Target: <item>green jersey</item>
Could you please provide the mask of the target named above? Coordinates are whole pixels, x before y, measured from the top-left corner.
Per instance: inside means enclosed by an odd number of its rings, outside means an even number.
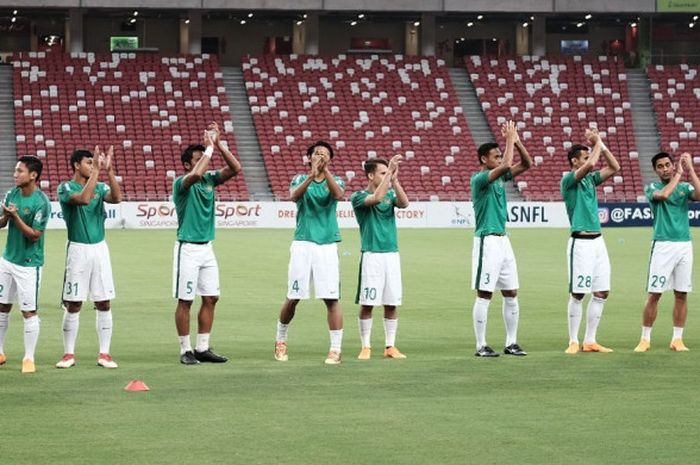
[[[47,196],[37,187],[29,196],[23,196],[20,187],[15,187],[7,193],[3,202],[5,206],[14,205],[19,216],[26,225],[35,230],[45,231],[51,212],[51,205]],[[14,219],[9,219],[8,226],[7,242],[3,256],[7,261],[19,266],[38,267],[44,265],[44,234],[42,233],[37,241],[31,241],[15,226]]]
[[[67,227],[68,241],[86,244],[95,244],[104,240],[105,234],[104,224],[105,218],[104,198],[111,189],[105,183],[97,182],[91,201],[86,205],[71,204],[70,200],[73,195],[81,193],[85,186],[72,179],[58,185],[58,197],[63,217]]]
[[[371,193],[366,190],[358,191],[352,194],[350,199],[361,232],[361,252],[398,252],[397,231],[394,209],[397,201],[396,192],[391,188],[380,203],[370,206],[365,205],[365,200]]]
[[[471,178],[471,190],[476,221],[475,236],[483,236],[491,234],[505,234],[505,225],[507,218],[507,212],[505,188],[505,182],[512,180],[513,176],[510,170],[492,182],[488,180],[490,170],[485,170],[473,174]]]
[[[325,179],[320,182],[312,181],[304,194],[297,202],[296,228],[293,240],[313,242],[322,245],[341,241],[336,215],[337,201],[331,194]],[[309,177],[305,174],[299,174],[292,180],[290,188],[294,189],[304,182]],[[345,187],[344,182],[336,175],[335,180],[341,188]]]
[[[600,232],[601,228],[598,213],[598,202],[596,188],[602,181],[600,171],[590,172],[579,181],[576,181],[574,172],[570,171],[564,175],[561,181],[560,188],[570,222],[572,232],[586,231],[589,232]]]
[[[201,179],[186,189],[183,185],[184,175],[177,178],[173,185],[173,200],[175,205],[178,221],[177,240],[185,242],[205,243],[214,240],[215,234],[215,187],[222,184],[219,171],[212,171],[204,174]]]
[[[683,242],[691,240],[689,229],[688,203],[694,189],[689,183],[683,182],[679,183],[666,201],[654,200],[653,196],[654,192],[662,190],[667,184],[659,181],[648,184],[645,189],[645,194],[649,201],[653,215],[653,228],[654,232],[653,239],[657,241],[662,241]]]

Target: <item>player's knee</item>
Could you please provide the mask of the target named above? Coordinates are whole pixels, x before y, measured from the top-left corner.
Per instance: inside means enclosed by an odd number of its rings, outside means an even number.
[[[10,312],[11,308],[12,308],[12,304],[0,304],[0,312],[2,313],[6,313]]]
[[[28,311],[22,310],[22,314],[25,320],[26,319],[36,316],[37,316],[37,311],[35,310],[30,310]]]
[[[594,292],[593,295],[598,298],[601,299],[607,299],[609,294],[609,291],[601,291],[597,292]]]
[[[202,302],[207,305],[214,306],[218,302],[219,298],[218,296],[202,296]]]
[[[503,297],[505,297],[512,298],[517,297],[517,290],[504,290],[502,291],[501,292]]]
[[[482,291],[481,290],[477,291],[477,297],[484,299],[489,300],[492,298],[492,294],[494,293],[487,291]]]
[[[110,311],[111,307],[110,305],[110,301],[98,301],[100,302],[95,302],[95,309],[98,311]]]
[[[687,292],[674,291],[674,295],[676,299],[677,300],[686,301],[687,299]]]
[[[180,310],[189,311],[192,305],[192,301],[185,300],[179,299],[178,302],[177,309]]]
[[[583,300],[584,296],[584,294],[572,293],[571,295],[574,299],[579,301]]]
[[[66,310],[70,313],[79,313],[82,307],[82,302],[78,302],[66,301],[64,302]]]

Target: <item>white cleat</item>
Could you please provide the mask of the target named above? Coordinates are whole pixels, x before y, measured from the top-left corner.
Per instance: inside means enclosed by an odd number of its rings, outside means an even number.
[[[100,353],[99,356],[97,363],[100,366],[110,369],[114,369],[118,368],[118,365],[112,358],[109,354]]]
[[[75,366],[76,362],[75,359],[74,354],[70,354],[66,353],[60,361],[55,364],[56,368],[64,369],[69,368]]]

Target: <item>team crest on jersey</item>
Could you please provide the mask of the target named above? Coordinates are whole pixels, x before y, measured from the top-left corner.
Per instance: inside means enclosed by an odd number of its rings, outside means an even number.
[[[27,207],[26,206],[23,210],[23,214],[27,215],[30,214],[31,210]]]
[[[213,191],[213,187],[209,185],[207,185],[206,187],[205,185],[205,189],[208,193],[209,192]]]

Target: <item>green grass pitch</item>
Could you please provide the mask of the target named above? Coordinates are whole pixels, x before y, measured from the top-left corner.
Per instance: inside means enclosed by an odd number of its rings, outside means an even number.
[[[692,352],[677,355],[666,348],[671,336],[671,294],[663,297],[649,354],[631,353],[639,338],[651,229],[607,229],[605,235],[613,267],[613,287],[599,331],[600,342],[615,349],[615,353],[567,355],[565,230],[511,230],[511,237],[519,265],[521,318],[519,340],[530,355],[524,358],[475,359],[471,312],[474,295],[469,286],[472,231],[462,230],[400,230],[405,290],[397,344],[409,359],[391,362],[380,358],[383,339],[380,310],[376,308],[373,341],[376,356],[367,363],[355,359],[360,347],[354,302],[359,244],[357,232],[346,230],[340,245],[345,325],[343,364],[334,368],[322,364],[329,345],[324,306],[317,301],[302,302],[290,330],[290,362],[280,364],[272,359],[275,322],[284,295],[291,230],[218,230],[215,245],[221,272],[222,294],[212,339],[214,349],[232,358],[225,366],[180,366],[170,285],[174,231],[109,231],[108,236],[119,298],[113,303],[115,326],[112,351],[121,368],[110,371],[96,367],[97,346],[92,309],[83,309],[75,369],[63,370],[52,368],[62,354],[60,296],[65,237],[64,231],[49,231],[41,299],[42,324],[35,375],[20,375],[22,325],[18,311],[13,310],[6,348],[8,363],[0,369],[0,463],[5,464],[454,464],[691,464],[699,457],[697,390],[700,383],[700,325],[697,294],[691,294],[685,341]],[[490,307],[488,338],[492,347],[502,349],[504,333],[499,296]],[[143,379],[152,389],[146,393],[125,393],[122,388],[134,378]]]

